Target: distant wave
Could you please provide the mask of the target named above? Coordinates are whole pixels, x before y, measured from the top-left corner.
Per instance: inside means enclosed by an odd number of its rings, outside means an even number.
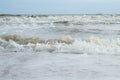
[[[98,24],[107,24],[105,25],[114,24],[120,24],[120,15],[115,14],[117,15],[112,14],[114,15],[15,15],[5,14],[1,14],[0,17],[0,25],[10,25],[14,24],[19,25],[35,24],[37,25],[47,23],[52,24],[50,23],[59,24],[67,24],[71,25],[69,24],[76,25],[84,25],[93,24],[91,25]]]
[[[17,17],[24,17],[22,16],[31,17],[38,17],[36,16],[41,17],[48,17],[50,15],[36,15],[28,14],[30,15],[20,14],[0,14],[0,16],[10,17],[8,16]]]

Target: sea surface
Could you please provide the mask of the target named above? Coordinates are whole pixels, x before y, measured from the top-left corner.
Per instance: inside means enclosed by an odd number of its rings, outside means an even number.
[[[17,15],[1,14],[0,17],[0,80],[119,80],[120,78],[120,23],[120,15],[118,14],[97,14],[91,15],[93,14],[79,15]]]

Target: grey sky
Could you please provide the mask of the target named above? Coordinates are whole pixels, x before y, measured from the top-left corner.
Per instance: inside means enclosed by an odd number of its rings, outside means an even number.
[[[112,13],[120,13],[120,0],[0,0],[0,13],[3,14],[10,14],[8,13],[13,14],[90,14],[105,13],[105,14]]]

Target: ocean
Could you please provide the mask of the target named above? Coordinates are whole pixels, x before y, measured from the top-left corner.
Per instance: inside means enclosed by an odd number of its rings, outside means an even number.
[[[93,80],[119,80],[120,78],[120,68],[119,70],[120,64],[120,15],[118,14],[92,14],[70,15],[8,15],[10,14],[3,15],[1,13],[0,18],[0,79],[3,80],[38,80]]]

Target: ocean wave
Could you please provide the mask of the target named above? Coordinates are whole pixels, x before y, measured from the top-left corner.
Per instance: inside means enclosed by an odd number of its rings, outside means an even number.
[[[28,15],[22,14],[0,14],[0,16],[6,16],[10,17],[8,16],[19,17],[25,16],[28,17],[38,17],[36,16],[43,17],[48,17],[50,15],[38,15],[26,14]]]
[[[11,15],[7,14],[9,15],[0,15],[0,24],[3,25],[8,25],[12,24],[10,25],[14,24],[19,25],[23,25],[23,24],[25,25],[34,24],[38,25],[43,24],[47,24],[45,23],[49,24],[53,23],[54,24],[59,24],[72,25],[70,24],[75,25],[85,25],[92,24],[90,25],[100,24],[107,24],[105,25],[114,24],[120,24],[120,15],[115,14],[117,15]]]
[[[51,39],[45,40],[41,38],[35,37],[30,38],[22,37],[18,35],[3,35],[5,36],[1,36],[0,41],[0,51],[1,51],[5,52],[3,51],[16,52],[33,51],[37,52],[46,51],[53,53],[55,52],[56,53],[65,53],[82,54],[119,54],[120,52],[120,38],[114,39],[108,39],[96,37],[91,37],[83,39],[79,38],[71,38],[73,37],[66,35],[68,36],[63,36],[58,39]]]
[[[54,23],[54,25],[60,25],[69,26],[70,25],[69,21],[57,21],[52,23]]]
[[[74,39],[70,36],[62,36],[58,39],[51,39],[45,40],[41,38],[37,37],[32,37],[28,38],[17,35],[2,35],[1,38],[2,39],[6,41],[10,41],[11,40],[17,42],[18,44],[22,44],[25,45],[23,44],[33,43],[34,44],[39,43],[52,44],[59,43],[72,44],[73,41],[74,43]]]

